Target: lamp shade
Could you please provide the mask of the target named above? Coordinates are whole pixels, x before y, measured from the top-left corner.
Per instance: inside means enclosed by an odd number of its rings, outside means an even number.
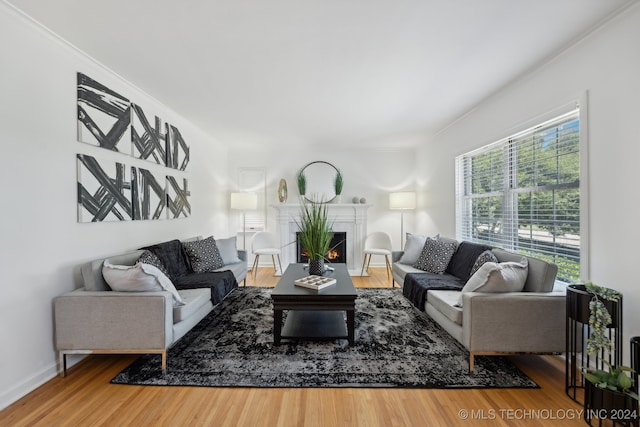
[[[416,192],[395,192],[389,194],[389,205],[390,209],[416,209]]]
[[[258,200],[256,193],[239,192],[237,193],[231,193],[230,205],[231,209],[244,210],[249,210],[256,209]]]

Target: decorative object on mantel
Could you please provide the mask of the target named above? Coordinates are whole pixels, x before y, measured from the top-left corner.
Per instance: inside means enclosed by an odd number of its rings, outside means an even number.
[[[338,168],[334,179],[334,188],[336,196],[335,197],[333,201],[335,203],[340,203],[341,201],[341,195],[343,188],[343,175],[342,175],[340,170]]]
[[[332,226],[329,222],[327,207],[323,202],[310,202],[312,203],[302,205],[301,218],[296,223],[299,229],[299,236],[302,247],[306,252],[309,259],[309,274],[321,276],[325,270],[324,261],[333,236]]]
[[[401,210],[401,242],[400,249],[403,250],[404,246],[404,241],[403,216],[405,210],[412,210],[416,208],[416,193],[411,191],[407,191],[405,192],[398,192],[390,193],[389,198],[389,205],[390,209],[397,209]]]
[[[246,210],[253,210],[257,208],[257,193],[241,192],[237,192],[235,193],[231,193],[230,200],[230,208],[232,209],[241,210],[243,214],[243,249],[247,250],[246,249]]]
[[[365,204],[367,203],[367,199],[365,197],[361,197],[359,201],[361,204]]]
[[[356,196],[352,198],[352,203],[357,204],[359,203],[360,199],[360,198]]]
[[[336,191],[336,174],[340,173],[338,169],[331,163],[324,161],[313,161],[304,166],[298,173],[298,185],[300,191],[300,178],[304,178],[304,192],[299,192],[307,202],[322,203],[328,203],[333,202],[337,194]]]
[[[282,203],[286,202],[288,196],[288,192],[286,180],[284,179],[280,179],[278,189],[278,199],[280,203]]]

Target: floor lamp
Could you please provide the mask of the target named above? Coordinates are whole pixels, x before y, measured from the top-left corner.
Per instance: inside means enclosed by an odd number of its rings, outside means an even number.
[[[397,209],[401,211],[401,251],[404,247],[404,234],[403,223],[404,221],[403,216],[405,210],[412,210],[416,208],[416,192],[395,192],[389,194],[389,205],[390,209]]]
[[[231,193],[230,205],[230,209],[241,210],[243,214],[243,249],[246,250],[246,210],[252,210],[257,209],[257,193],[239,192],[237,193]]]

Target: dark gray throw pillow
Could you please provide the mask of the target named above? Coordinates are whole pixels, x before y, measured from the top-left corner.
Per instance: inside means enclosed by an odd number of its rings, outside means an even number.
[[[486,250],[479,255],[474,264],[471,270],[470,277],[472,277],[481,266],[487,262],[492,262],[497,263],[499,262],[497,258],[491,250]]]
[[[224,266],[224,261],[223,261],[213,236],[208,237],[208,238],[200,240],[188,242],[181,242],[188,256],[192,268],[195,273],[211,272]]]
[[[428,238],[427,238],[421,253],[416,263],[412,267],[425,271],[437,274],[443,274],[445,271],[457,247],[457,242],[450,242]]]
[[[138,262],[154,266],[160,270],[164,274],[169,277],[168,269],[164,265],[158,257],[152,252],[146,249],[142,254],[138,260]]]

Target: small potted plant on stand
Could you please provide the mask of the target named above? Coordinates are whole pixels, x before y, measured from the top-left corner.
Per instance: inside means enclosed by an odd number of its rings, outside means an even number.
[[[324,261],[333,237],[333,233],[328,218],[327,206],[323,203],[316,202],[312,202],[308,204],[303,204],[300,221],[296,221],[299,231],[299,237],[302,248],[305,250],[309,259],[309,274],[314,275],[321,275],[325,272]]]
[[[608,369],[594,369],[587,367],[583,368],[583,374],[585,382],[584,418],[590,425],[594,416],[600,419],[607,418],[617,421],[626,421],[626,425],[638,425],[638,394],[632,390],[633,382],[629,373],[633,372],[632,368],[621,365],[613,365],[602,358]],[[608,326],[612,324],[612,318],[603,301],[618,302],[622,296],[617,291],[602,287],[587,281],[585,288],[592,296],[589,306],[589,325],[591,329],[591,333],[587,340],[587,353],[596,356],[596,365],[599,355],[603,356],[611,351],[612,343],[607,334]]]

